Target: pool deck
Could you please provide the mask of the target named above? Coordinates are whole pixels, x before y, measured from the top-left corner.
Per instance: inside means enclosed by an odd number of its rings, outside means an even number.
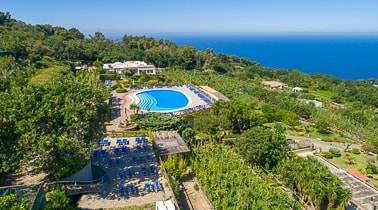
[[[193,92],[188,89],[185,85],[177,87],[177,86],[157,88],[147,88],[134,90],[134,89],[130,90],[126,93],[117,93],[113,90],[112,93],[113,97],[120,99],[120,116],[114,119],[110,123],[112,124],[107,126],[107,130],[124,130],[117,127],[121,122],[125,122],[126,120],[130,120],[130,115],[135,113],[134,111],[129,109],[130,105],[134,103],[138,104],[139,100],[136,94],[142,91],[149,90],[177,90],[182,92],[188,97],[189,101],[187,106],[179,110],[173,111],[174,115],[182,115],[186,114],[180,110],[191,108],[201,105],[206,109],[210,107],[210,106]],[[206,91],[205,94],[210,95]],[[141,113],[146,112],[142,110]]]

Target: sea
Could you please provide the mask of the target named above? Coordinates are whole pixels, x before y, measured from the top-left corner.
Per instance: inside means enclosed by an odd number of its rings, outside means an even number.
[[[152,33],[150,34],[130,34],[133,35],[139,35],[172,41],[181,46],[187,45],[192,46],[199,50],[213,49],[214,53],[223,53],[249,59],[258,63],[263,66],[280,69],[295,70],[310,74],[320,73],[329,75],[346,80],[378,79],[378,33]],[[113,40],[122,41],[122,34],[112,34],[106,36]]]

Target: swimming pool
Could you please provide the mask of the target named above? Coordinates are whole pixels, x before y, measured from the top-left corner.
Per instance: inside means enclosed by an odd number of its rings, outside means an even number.
[[[157,89],[159,90],[149,90],[138,93],[136,95],[139,99],[139,103],[137,104],[140,108],[141,110],[146,111],[148,110],[158,112],[173,111],[178,110],[182,108],[185,108],[189,103],[189,99],[183,92],[175,90],[171,90],[165,89],[161,90]]]

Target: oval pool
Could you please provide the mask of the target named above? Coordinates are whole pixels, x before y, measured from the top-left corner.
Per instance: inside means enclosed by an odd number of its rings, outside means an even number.
[[[161,90],[157,89],[159,90],[149,90],[138,93],[136,95],[139,99],[139,103],[137,104],[140,108],[141,110],[146,111],[148,110],[158,112],[162,112],[180,110],[178,109],[185,108],[189,103],[189,99],[183,92],[175,90],[171,90],[165,89]]]

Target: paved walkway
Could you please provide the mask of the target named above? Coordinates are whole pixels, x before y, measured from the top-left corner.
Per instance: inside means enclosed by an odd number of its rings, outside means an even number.
[[[288,135],[286,137],[287,139],[291,139],[293,141],[300,147],[308,147],[314,145],[316,149],[320,150],[324,152],[329,150],[331,147],[335,147],[343,151],[346,147],[347,145],[343,143],[335,142],[325,142],[317,139],[311,138],[300,137]],[[357,144],[353,144],[348,147],[350,148],[359,148],[361,151],[361,145]]]
[[[194,174],[189,173],[185,178],[182,184],[183,184],[184,190],[186,191],[187,197],[188,209],[193,210],[209,210],[213,209],[212,205],[211,205],[209,200],[208,200],[206,195],[202,189],[195,190],[193,185],[198,184],[198,183],[197,179],[192,175]]]

